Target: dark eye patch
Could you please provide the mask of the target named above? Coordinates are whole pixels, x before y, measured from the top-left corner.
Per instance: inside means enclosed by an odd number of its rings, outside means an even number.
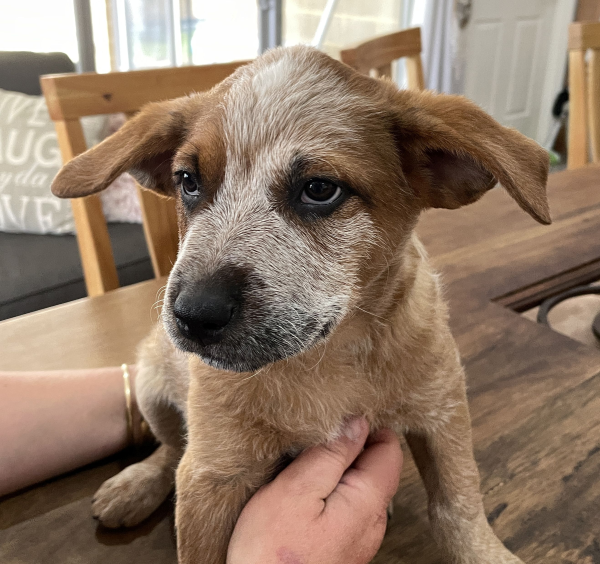
[[[290,209],[298,216],[307,220],[328,216],[354,193],[348,185],[329,174],[317,172],[323,170],[323,165],[313,164],[309,158],[297,154],[292,160],[287,173],[283,179],[285,198],[282,202],[285,208]]]
[[[181,194],[181,198],[186,208],[191,209],[196,205],[202,195],[202,189],[198,175],[186,170],[177,170],[173,176],[174,184]]]

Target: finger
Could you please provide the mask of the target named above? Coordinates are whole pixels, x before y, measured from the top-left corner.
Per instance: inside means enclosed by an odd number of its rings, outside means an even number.
[[[313,494],[316,499],[325,499],[335,489],[344,473],[360,453],[368,435],[369,426],[364,417],[351,420],[345,426],[339,438],[326,444],[309,448],[304,451],[285,469],[278,476],[273,483],[277,487],[285,488],[288,492],[294,490],[302,495]]]
[[[378,500],[386,507],[397,491],[403,460],[403,456],[397,435],[391,429],[383,429],[371,437],[366,448],[357,458],[352,469],[342,478],[342,484],[358,485],[364,489],[377,493],[373,498]]]

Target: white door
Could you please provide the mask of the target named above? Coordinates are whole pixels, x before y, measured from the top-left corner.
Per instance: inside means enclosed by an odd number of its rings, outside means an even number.
[[[551,123],[551,109],[555,96],[562,88],[567,57],[568,26],[572,20],[575,8],[575,0],[472,0],[472,13],[467,25],[463,28],[459,42],[464,65],[464,94],[479,104],[502,124],[513,127],[541,143],[545,142]]]

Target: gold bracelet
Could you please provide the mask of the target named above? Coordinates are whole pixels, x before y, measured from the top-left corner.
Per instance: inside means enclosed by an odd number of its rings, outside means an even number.
[[[126,408],[127,429],[128,441],[128,445],[132,445],[134,441],[134,430],[133,413],[131,389],[129,370],[128,365],[124,363],[121,366],[123,376]]]

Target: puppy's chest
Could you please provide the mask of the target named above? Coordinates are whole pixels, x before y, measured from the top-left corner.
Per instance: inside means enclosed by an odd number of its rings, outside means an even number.
[[[241,428],[269,429],[276,433],[304,436],[320,441],[338,436],[342,426],[347,419],[355,415],[364,415],[377,427],[399,424],[405,414],[410,414],[416,407],[414,400],[407,403],[402,375],[395,371],[379,369],[372,370],[362,362],[353,363],[345,362],[330,366],[318,367],[312,370],[296,370],[265,371],[229,387],[200,386],[196,393],[202,397],[202,404],[213,413],[215,418],[236,419]]]
[[[245,421],[248,426],[256,425],[261,430],[267,427],[275,433],[285,436],[293,446],[289,453],[294,455],[295,449],[301,450],[307,446],[328,441],[339,437],[347,420],[354,416],[366,416],[372,432],[382,428],[392,428],[399,436],[410,430],[424,430],[448,420],[456,408],[456,403],[443,390],[443,386],[436,386],[433,380],[421,380],[418,371],[408,375],[399,371],[369,373],[348,371],[331,371],[324,380],[297,385],[283,392],[279,389],[266,391],[250,419]],[[249,404],[247,408],[251,414],[253,410]]]

